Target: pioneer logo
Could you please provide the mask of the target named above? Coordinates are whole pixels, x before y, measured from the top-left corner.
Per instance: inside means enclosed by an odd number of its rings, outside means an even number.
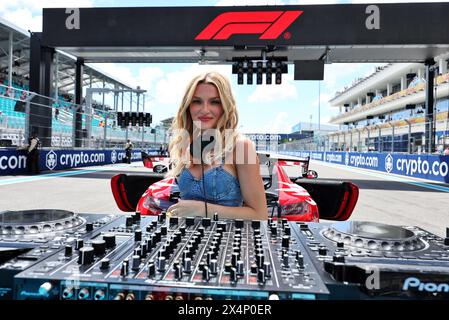
[[[271,40],[276,39],[304,12],[297,10],[295,11],[266,11],[244,12],[229,12],[223,13],[218,16],[205,28],[196,36],[195,40],[228,40],[232,35],[239,34],[261,34],[259,39],[264,40]]]
[[[412,288],[416,288],[417,290],[422,292],[423,291],[435,293],[433,292],[449,292],[449,284],[447,283],[440,283],[438,284],[430,282],[427,283],[421,282],[418,278],[412,277],[405,279],[402,290],[406,291]]]

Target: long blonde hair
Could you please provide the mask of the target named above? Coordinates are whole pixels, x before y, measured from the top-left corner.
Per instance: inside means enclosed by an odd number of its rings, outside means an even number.
[[[238,136],[236,129],[238,122],[238,114],[234,97],[231,88],[229,80],[218,72],[208,72],[195,76],[188,85],[176,116],[173,120],[170,130],[172,134],[172,138],[169,147],[171,168],[167,175],[173,177],[178,176],[184,167],[189,167],[191,162],[189,157],[186,156],[187,150],[186,146],[192,142],[193,132],[193,122],[190,114],[189,109],[193,96],[198,84],[212,84],[217,88],[223,109],[223,113],[217,124],[217,128],[222,138],[221,145],[223,146],[221,154],[214,154],[214,160],[223,158],[234,150],[236,140]],[[227,139],[225,139],[225,130],[228,135]],[[229,137],[230,128],[231,130],[231,136]]]

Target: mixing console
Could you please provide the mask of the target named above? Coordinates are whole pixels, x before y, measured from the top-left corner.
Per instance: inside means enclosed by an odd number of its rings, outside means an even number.
[[[397,227],[366,222],[346,222],[331,224],[290,222],[285,219],[264,221],[222,220],[215,214],[212,218],[188,217],[167,219],[164,213],[151,217],[141,217],[139,213],[128,216],[80,215],[60,210],[45,211],[45,216],[59,214],[58,218],[46,223],[48,233],[44,233],[44,223],[26,221],[32,212],[15,212],[14,216],[23,215],[19,222],[7,218],[9,213],[3,213],[0,244],[2,248],[0,271],[3,298],[26,299],[103,300],[181,300],[238,299],[316,299],[406,297],[449,297],[449,241],[413,227]]]

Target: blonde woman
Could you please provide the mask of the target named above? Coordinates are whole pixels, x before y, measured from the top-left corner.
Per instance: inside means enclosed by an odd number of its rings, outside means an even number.
[[[177,204],[171,206],[168,210],[168,215],[185,216],[205,216],[207,211],[209,217],[216,213],[222,218],[258,219],[263,220],[267,219],[267,210],[265,194],[255,147],[250,140],[237,133],[238,115],[235,102],[228,79],[216,72],[209,72],[197,76],[190,81],[175,119],[172,124],[172,138],[169,147],[171,166],[168,176],[175,177],[180,191],[180,199]],[[201,141],[209,140],[212,135],[214,144],[201,149]]]

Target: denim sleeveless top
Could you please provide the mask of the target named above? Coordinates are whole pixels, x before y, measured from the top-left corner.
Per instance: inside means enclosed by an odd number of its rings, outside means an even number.
[[[243,199],[238,179],[223,168],[223,164],[219,166],[211,168],[204,172],[204,177],[199,179],[195,178],[187,168],[184,168],[176,180],[179,188],[181,200],[197,200],[220,205],[237,207],[243,205]],[[206,191],[204,194],[203,186],[203,178]]]

